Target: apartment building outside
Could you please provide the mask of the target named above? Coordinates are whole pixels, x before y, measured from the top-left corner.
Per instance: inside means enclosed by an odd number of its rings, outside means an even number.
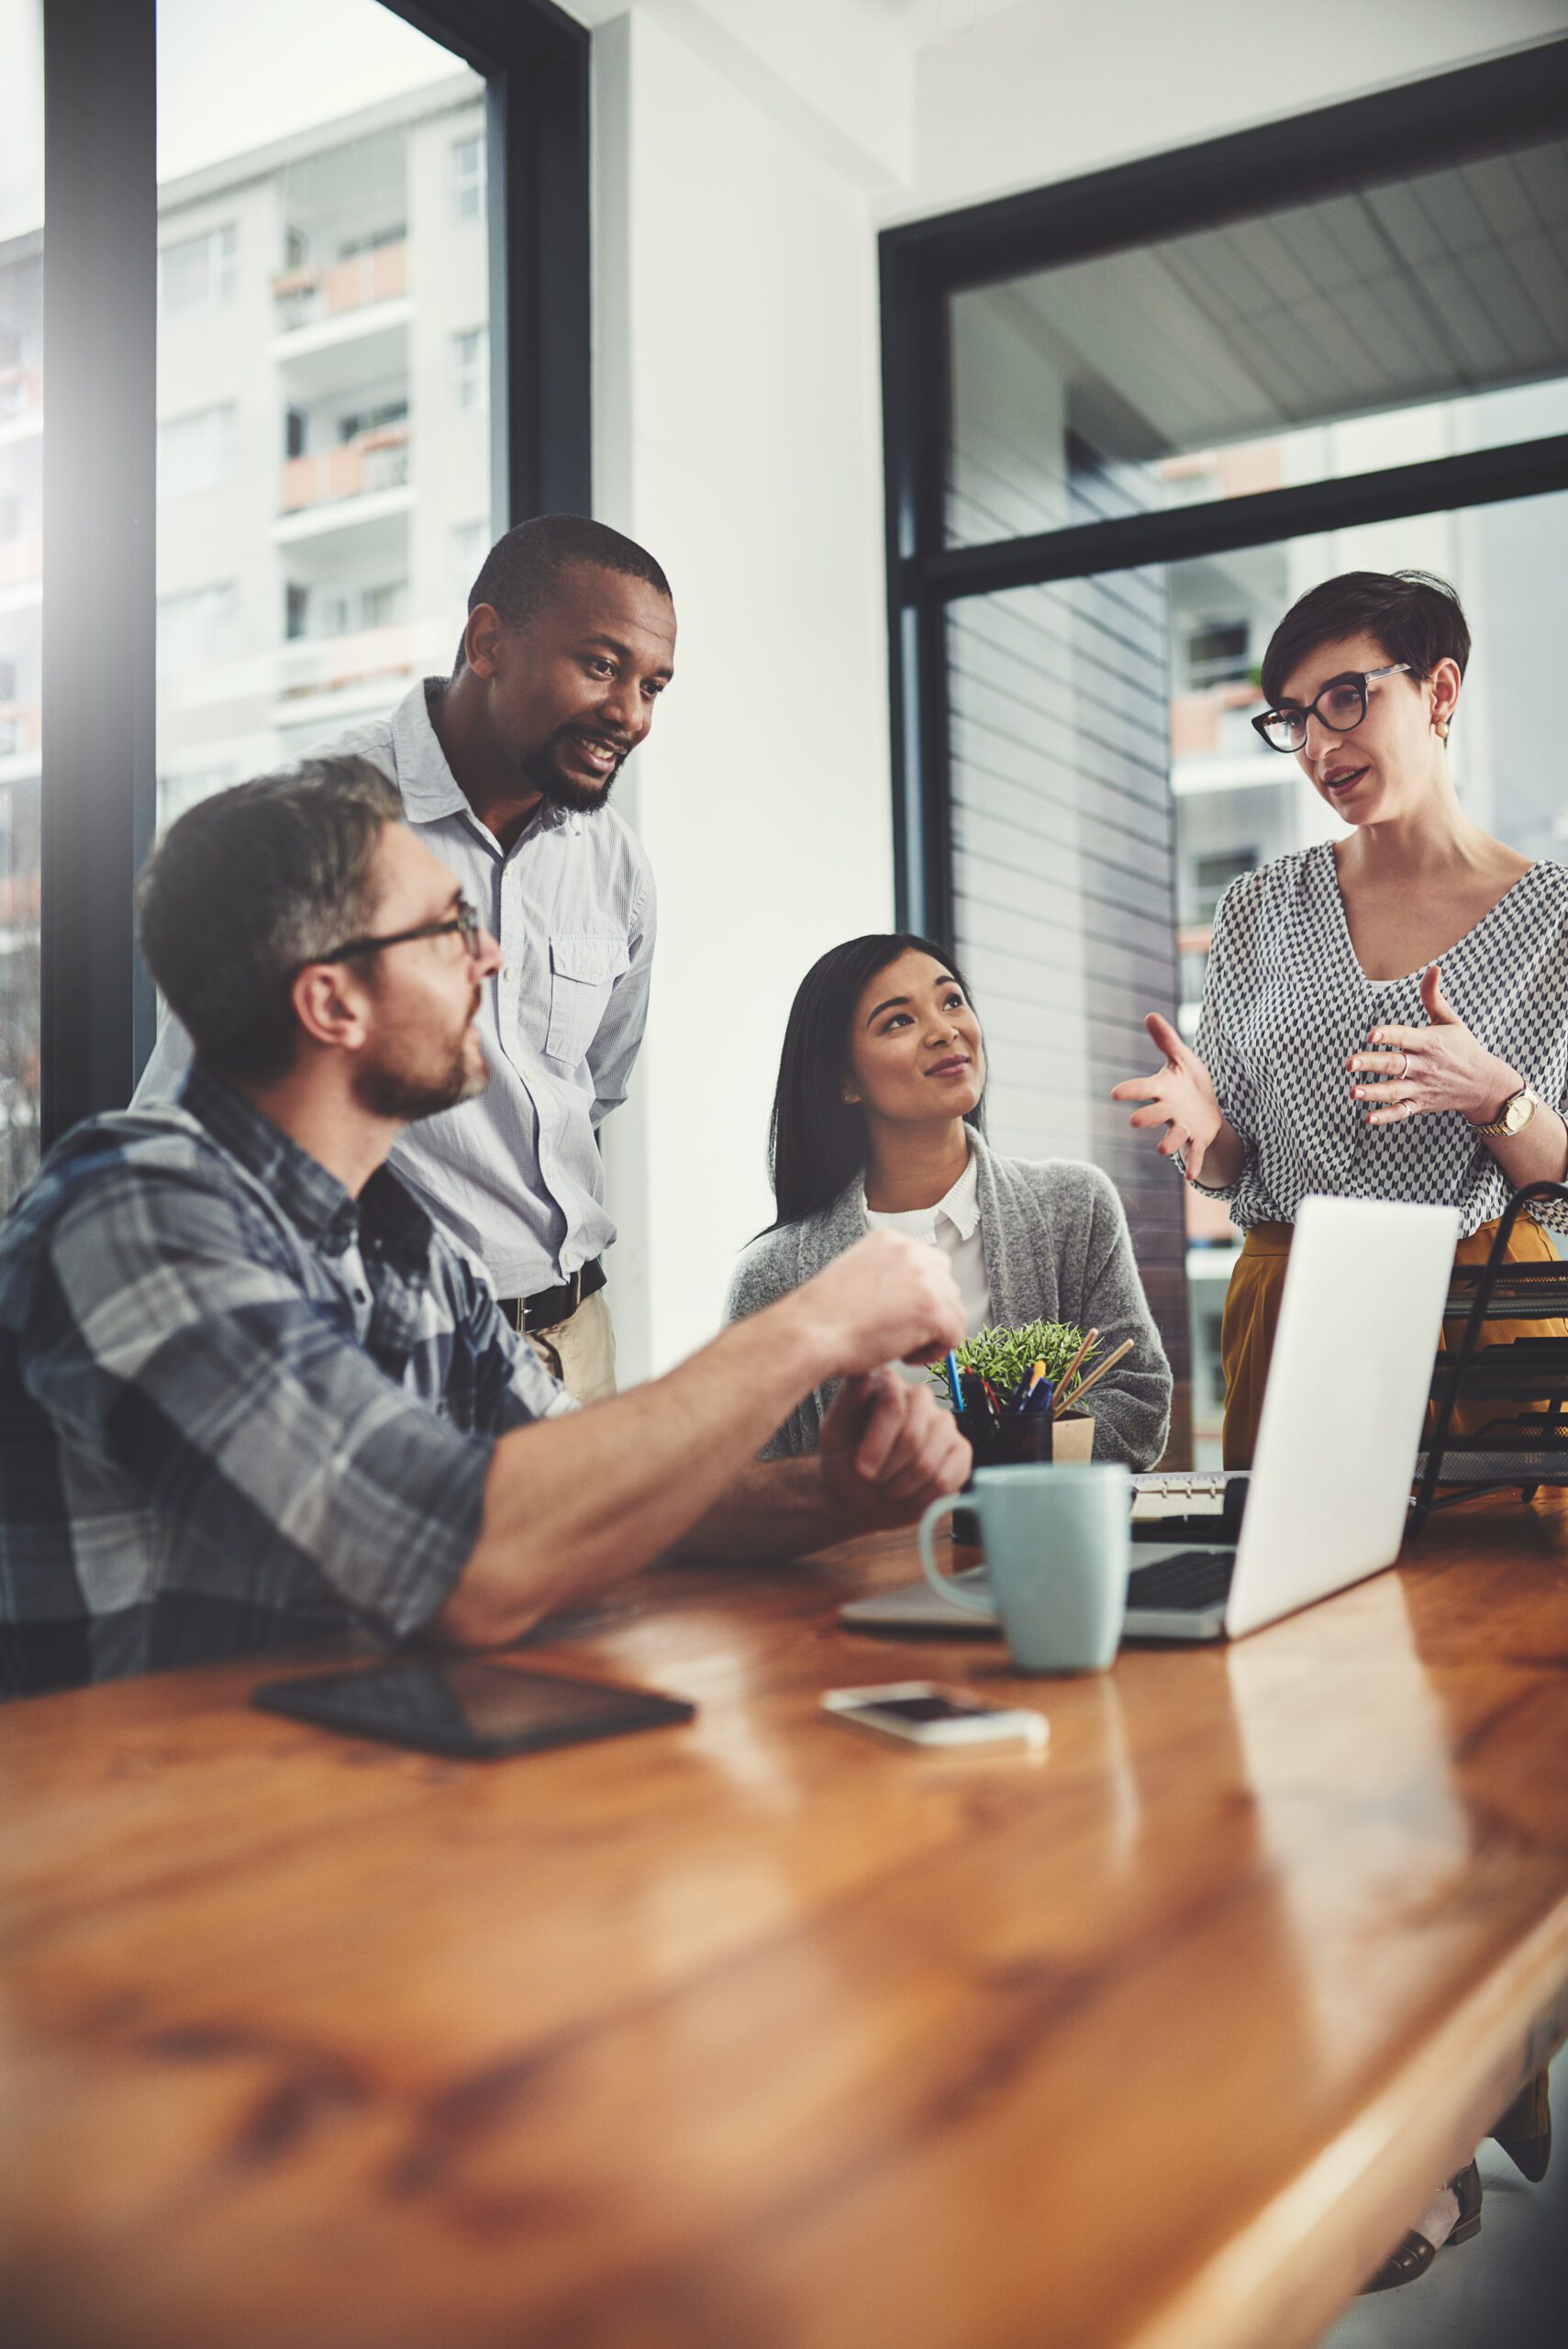
[[[157,739],[161,823],[213,791],[274,764],[393,705],[415,675],[450,668],[468,586],[492,535],[484,84],[462,71],[430,86],[165,184],[161,195],[158,392]]]
[[[395,704],[416,675],[450,670],[471,582],[492,536],[484,85],[462,70],[423,87],[165,183],[161,188],[158,298],[156,713],[160,825],[212,792],[292,758]],[[40,779],[44,240],[41,229],[0,244],[0,1184],[8,1200],[37,1168],[39,1127],[39,795]]]

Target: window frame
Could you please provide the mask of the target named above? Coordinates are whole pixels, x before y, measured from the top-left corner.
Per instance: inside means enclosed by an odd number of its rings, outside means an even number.
[[[236,223],[217,221],[204,228],[159,245],[158,263],[158,302],[160,321],[176,317],[199,317],[230,304],[237,296],[239,275],[239,242]],[[200,298],[186,301],[170,302],[169,257],[185,253],[196,246],[204,249],[207,274]]]
[[[473,415],[484,409],[488,395],[488,324],[484,322],[451,332],[449,362],[449,395],[453,412],[462,415]],[[473,344],[472,352],[465,351],[464,346]]]
[[[483,217],[486,174],[484,148],[476,133],[464,132],[450,141],[449,150],[449,196],[453,225],[462,227]],[[474,166],[472,172],[459,167],[458,154],[471,148],[474,150]],[[469,203],[470,195],[475,200],[471,209]]]
[[[953,909],[946,610],[957,598],[1190,559],[1354,525],[1529,496],[1568,487],[1568,434],[1367,473],[974,545],[945,544],[945,476],[951,420],[951,295],[1032,272],[1137,248],[1186,231],[1258,217],[1286,202],[1331,195],[1367,179],[1338,159],[1375,154],[1381,177],[1568,133],[1568,39],[1556,40],[1385,92],[995,201],[886,228],[879,239],[893,818],[897,926],[940,939],[951,935]]]
[[[158,419],[155,471],[161,502],[205,493],[228,484],[238,477],[240,444],[238,404],[227,398]],[[190,434],[198,422],[202,427],[202,454],[208,470],[194,478],[172,479],[176,469],[169,461],[181,447],[181,431]],[[188,438],[183,444],[187,466],[193,441]]]
[[[156,0],[44,0],[46,300],[40,952],[41,1142],[45,1150],[79,1119],[125,1106],[155,1038],[155,991],[136,951],[132,889],[153,838],[157,802],[154,729],[156,361],[161,294],[156,139]],[[590,32],[547,0],[377,0],[486,78],[484,213],[489,229],[492,528],[498,530],[538,511],[591,512]]]

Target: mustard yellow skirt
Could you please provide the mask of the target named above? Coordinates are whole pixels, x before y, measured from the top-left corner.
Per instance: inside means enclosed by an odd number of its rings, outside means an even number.
[[[1222,1441],[1224,1466],[1237,1470],[1251,1467],[1267,1376],[1278,1320],[1293,1230],[1287,1223],[1264,1223],[1248,1230],[1228,1289],[1220,1334],[1225,1400]],[[1529,1215],[1519,1217],[1510,1235],[1507,1252],[1510,1261],[1555,1259],[1556,1252],[1545,1230]],[[1513,1320],[1482,1324],[1481,1343],[1506,1342],[1514,1338],[1568,1335],[1568,1322],[1555,1319],[1536,1322]],[[1456,1264],[1485,1262],[1499,1227],[1495,1219],[1459,1242]],[[1486,1419],[1499,1415],[1494,1404],[1459,1408],[1452,1425],[1456,1435],[1471,1432]],[[1448,1348],[1446,1327],[1439,1349]]]

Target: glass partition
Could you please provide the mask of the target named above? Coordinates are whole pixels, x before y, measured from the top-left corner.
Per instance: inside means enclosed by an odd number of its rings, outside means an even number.
[[[956,294],[951,299],[952,406],[946,529],[949,544],[976,544],[1095,518],[1076,501],[1069,451],[1078,443],[1121,470],[1129,507],[1149,512],[1346,476],[1528,440],[1568,427],[1568,143],[1558,139],[1359,187]]]

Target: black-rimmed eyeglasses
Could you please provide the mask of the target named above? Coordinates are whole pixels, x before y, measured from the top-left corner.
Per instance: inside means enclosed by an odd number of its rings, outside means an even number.
[[[1370,682],[1388,674],[1409,673],[1409,663],[1394,663],[1365,673],[1346,673],[1329,681],[1311,704],[1304,707],[1287,706],[1267,711],[1251,719],[1252,727],[1272,750],[1296,754],[1306,746],[1308,719],[1316,715],[1329,733],[1338,736],[1357,729],[1366,715]]]
[[[452,934],[461,935],[465,952],[471,958],[478,954],[481,928],[477,908],[465,898],[460,898],[455,913],[449,918],[384,936],[367,936],[347,941],[328,952],[310,958],[313,963],[329,963],[381,952],[395,945]]]

